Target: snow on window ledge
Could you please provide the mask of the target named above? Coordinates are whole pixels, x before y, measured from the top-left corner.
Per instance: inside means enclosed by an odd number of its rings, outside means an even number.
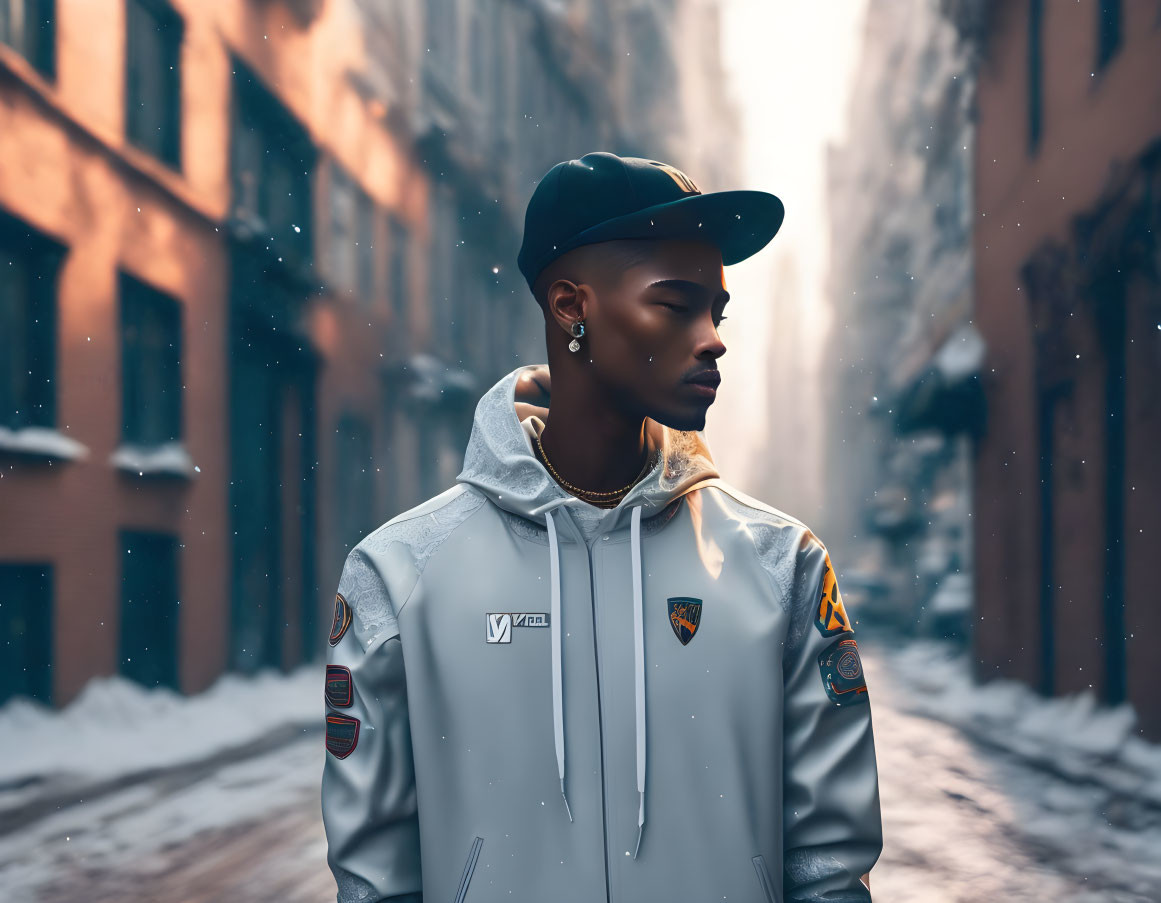
[[[131,443],[124,443],[118,447],[110,457],[110,463],[123,472],[138,476],[174,476],[192,479],[197,469],[193,464],[184,444],[177,440],[156,445],[145,446]]]
[[[14,430],[6,427],[0,427],[0,452],[18,454],[60,460],[78,460],[88,456],[89,450],[85,445],[67,436],[55,429],[44,427],[27,427]]]

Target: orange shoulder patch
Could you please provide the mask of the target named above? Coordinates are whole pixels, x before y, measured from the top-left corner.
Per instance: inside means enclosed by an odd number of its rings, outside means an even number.
[[[829,556],[827,551],[825,562],[825,572],[815,625],[823,636],[831,636],[844,632],[854,632],[842,602],[841,595]]]

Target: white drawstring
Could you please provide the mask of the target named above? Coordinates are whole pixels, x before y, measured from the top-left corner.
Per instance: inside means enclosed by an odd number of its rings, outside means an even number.
[[[634,600],[635,686],[636,720],[636,756],[637,784],[639,795],[638,836],[633,859],[637,857],[644,825],[644,794],[646,759],[644,669],[644,643],[642,573],[640,542],[641,506],[636,506],[632,509],[631,522],[631,540]]]
[[[550,619],[554,744],[561,792],[569,819],[573,820],[565,789],[565,752],[563,718],[562,681],[562,657],[560,611],[561,581],[557,533],[551,508],[566,504],[583,502],[580,498],[572,495],[555,499],[534,509],[531,513],[545,512],[549,537],[551,598]]]
[[[564,746],[562,700],[561,647],[560,622],[560,572],[556,529],[552,512],[546,512],[550,550],[551,608],[550,616],[554,739],[561,793],[571,823],[573,819],[565,791],[564,780],[565,767],[564,760],[565,753]]]
[[[551,598],[550,618],[554,741],[561,792],[569,818],[573,821],[565,789],[565,757],[562,686],[561,608],[561,581],[558,538],[552,509],[564,504],[584,502],[577,496],[556,498],[529,513],[545,512],[549,539]],[[639,504],[631,509],[631,541],[634,614],[635,716],[637,790],[639,795],[638,834],[633,859],[637,858],[643,832],[646,765],[646,744],[643,598],[640,526],[642,508]]]

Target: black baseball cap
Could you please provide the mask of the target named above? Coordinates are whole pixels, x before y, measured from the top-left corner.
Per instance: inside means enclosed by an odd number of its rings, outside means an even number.
[[[666,238],[671,239],[702,239],[721,248],[723,266],[740,262],[763,248],[775,236],[784,219],[784,204],[775,194],[756,190],[730,190],[704,194],[686,174],[672,166],[652,159],[619,156],[602,150],[556,164],[541,179],[531,197],[526,210],[523,240],[517,263],[530,289],[543,269],[556,258],[581,245],[618,239]]]

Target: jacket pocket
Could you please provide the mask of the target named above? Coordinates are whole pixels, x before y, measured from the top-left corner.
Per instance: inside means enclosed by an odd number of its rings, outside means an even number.
[[[469,883],[476,864],[483,841],[482,837],[476,836],[474,840],[466,862],[464,868],[458,892],[455,898],[455,903],[462,903],[465,899]]]
[[[774,886],[764,858],[761,854],[751,858],[758,875],[759,882],[765,894],[766,900],[770,903],[777,903],[775,896]]]

